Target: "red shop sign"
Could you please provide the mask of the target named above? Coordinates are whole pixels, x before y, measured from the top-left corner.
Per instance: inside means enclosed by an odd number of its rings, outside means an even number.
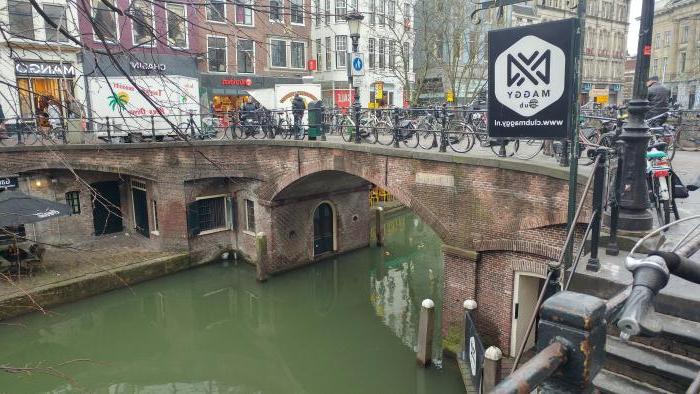
[[[353,101],[353,95],[351,89],[335,89],[334,92],[334,96],[335,104],[340,108],[349,108]]]
[[[313,71],[317,70],[317,63],[316,59],[312,59],[308,60],[308,69],[309,71]]]
[[[252,86],[253,83],[251,79],[247,78],[245,79],[224,79],[221,81],[221,85],[226,86],[245,86],[247,87]]]

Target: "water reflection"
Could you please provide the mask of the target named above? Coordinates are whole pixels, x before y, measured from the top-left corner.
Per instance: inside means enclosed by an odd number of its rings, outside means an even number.
[[[74,359],[89,359],[93,361],[69,364],[59,368],[74,381],[43,375],[24,376],[0,374],[0,392],[67,392],[78,388],[90,392],[123,393],[358,393],[462,392],[463,387],[454,366],[424,371],[415,366],[414,346],[418,307],[423,298],[434,298],[439,312],[442,265],[439,243],[435,234],[412,215],[401,215],[387,220],[386,247],[366,249],[273,278],[264,284],[256,283],[254,268],[244,264],[213,265],[117,291],[57,309],[53,316],[32,315],[15,320],[23,326],[0,326],[2,363],[14,366],[41,363],[50,367]]]

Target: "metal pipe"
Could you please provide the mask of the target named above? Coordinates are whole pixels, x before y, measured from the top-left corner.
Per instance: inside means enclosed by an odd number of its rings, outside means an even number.
[[[597,161],[594,173],[593,206],[595,214],[592,221],[591,246],[590,256],[585,269],[595,272],[600,271],[600,262],[598,258],[598,252],[602,214],[605,171],[607,152],[606,148],[601,148],[598,148],[597,156],[601,159]]]
[[[508,377],[499,383],[491,393],[496,394],[525,393],[530,393],[562,366],[567,363],[569,350],[567,345],[563,341],[557,340],[552,343],[540,351],[531,359],[516,371],[511,373]]]
[[[585,247],[585,240],[588,236],[592,228],[593,223],[595,215],[600,215],[599,211],[594,211],[589,220],[589,223],[587,227],[583,236],[582,241],[580,246],[575,260],[571,268],[570,274],[563,289],[564,291],[568,290],[571,280],[575,273],[582,254]]]

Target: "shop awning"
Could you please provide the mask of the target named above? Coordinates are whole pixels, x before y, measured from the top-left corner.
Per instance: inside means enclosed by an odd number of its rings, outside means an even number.
[[[6,191],[0,194],[0,227],[7,227],[38,222],[54,218],[71,214],[71,210],[67,205],[52,201],[38,198],[16,191]]]
[[[266,89],[260,89],[248,90],[247,93],[248,94],[261,104],[262,107],[269,109],[273,109],[277,108],[275,96],[275,88],[268,88]]]

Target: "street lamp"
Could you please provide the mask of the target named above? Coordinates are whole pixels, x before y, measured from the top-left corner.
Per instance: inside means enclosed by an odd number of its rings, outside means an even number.
[[[352,52],[355,53],[359,51],[359,42],[360,34],[359,34],[361,23],[364,18],[364,15],[356,11],[346,14],[345,18],[348,24],[350,35],[352,42]],[[361,109],[359,91],[359,87],[353,87],[354,90],[354,98],[353,107],[355,118],[355,143],[361,143],[360,128],[360,113]],[[348,63],[348,75],[350,86],[353,86],[353,78],[351,69],[352,65]]]
[[[652,38],[652,29],[654,13],[654,0],[643,0],[635,73],[633,98],[628,105],[629,121],[623,130],[619,138],[622,142],[623,165],[621,181],[621,197],[619,203],[619,229],[630,231],[643,231],[650,230],[653,226],[653,221],[649,206],[649,199],[645,174],[646,164],[645,155],[650,137],[649,128],[645,121],[645,116],[650,107],[647,98],[646,81],[648,77]]]

